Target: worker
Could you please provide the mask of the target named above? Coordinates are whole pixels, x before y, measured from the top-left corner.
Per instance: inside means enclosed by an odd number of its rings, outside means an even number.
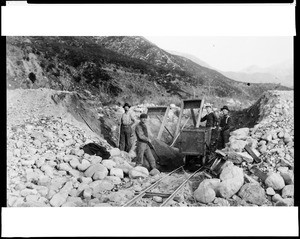
[[[129,110],[131,106],[127,103],[125,103],[123,107],[125,111],[125,113],[123,113],[121,117],[120,130],[120,139],[119,146],[120,150],[128,152],[130,151],[132,147],[131,138],[133,133],[132,130],[132,126],[135,122],[135,120],[131,113],[130,114]]]
[[[147,160],[151,170],[156,168],[156,162],[150,148],[151,143],[151,139],[149,138],[149,134],[146,123],[148,117],[147,114],[142,113],[140,116],[140,121],[136,126],[135,131],[137,138],[137,155],[136,166],[140,165],[144,165],[144,158]]]
[[[219,149],[224,148],[225,148],[226,143],[228,143],[229,142],[230,132],[231,131],[233,127],[233,123],[231,118],[229,115],[229,109],[226,105],[221,108],[222,116],[220,120],[220,124],[219,126],[220,136]]]
[[[201,122],[206,121],[206,127],[209,128],[210,128],[209,137],[208,141],[210,146],[214,146],[216,145],[216,141],[218,133],[218,131],[216,128],[218,121],[217,117],[213,111],[212,106],[211,104],[207,104],[206,103],[205,108],[207,112],[205,116],[201,118]]]
[[[201,117],[201,122],[206,121],[206,127],[215,127],[217,124],[217,118],[212,109],[212,106],[209,104],[208,103],[205,107],[205,108],[207,112],[207,113],[202,119]]]

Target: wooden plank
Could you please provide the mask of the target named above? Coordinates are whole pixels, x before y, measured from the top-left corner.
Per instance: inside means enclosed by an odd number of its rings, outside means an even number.
[[[199,109],[198,120],[197,118],[196,128],[199,128],[200,124],[200,122],[202,114],[202,110],[204,103],[204,99],[202,99],[201,104]]]
[[[165,127],[165,126],[167,119],[169,111],[170,108],[168,106],[165,112],[163,120],[161,124],[157,138],[159,141],[161,137],[162,136],[163,130]]]
[[[174,138],[174,136],[165,125],[164,127],[168,133],[169,133],[172,138]],[[162,124],[162,121],[157,115],[157,117]]]
[[[179,132],[180,128],[181,118],[182,120],[183,111],[184,103],[182,99],[181,103],[181,107],[180,112],[178,119],[178,121],[176,127],[175,136],[177,136]],[[173,140],[173,142],[172,145],[174,142]]]
[[[168,107],[166,106],[160,106],[156,107],[148,107],[147,110],[147,114],[150,115],[164,115]]]
[[[244,147],[247,152],[251,155],[256,163],[261,163],[261,159],[256,155],[248,145],[247,145]]]
[[[193,123],[196,128],[196,119],[195,114],[193,109],[191,108],[190,110],[191,112]]]
[[[186,99],[188,100],[184,100],[184,109],[189,109],[194,108],[192,109],[198,108],[200,107],[202,100],[203,99]]]
[[[180,134],[189,120],[190,118],[189,116],[186,121],[183,125],[180,131],[179,133],[178,131],[178,133],[175,137],[171,145],[170,146],[172,147],[174,145]]]

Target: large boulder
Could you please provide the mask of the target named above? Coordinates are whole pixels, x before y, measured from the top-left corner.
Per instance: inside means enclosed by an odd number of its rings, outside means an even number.
[[[230,141],[230,148],[237,152],[242,152],[242,151],[247,144],[247,141],[242,140],[238,140],[234,139]]]
[[[272,187],[268,187],[266,190],[266,194],[272,196],[274,196],[276,193]]]
[[[62,193],[58,193],[54,195],[53,196],[50,201],[51,206],[55,207],[59,207],[65,203],[67,199],[68,195],[68,194],[64,192]]]
[[[230,135],[233,136],[237,139],[246,139],[249,134],[249,130],[250,132],[249,128],[242,128],[238,129],[234,131],[231,132]]]
[[[293,198],[294,196],[294,185],[286,185],[282,190],[282,198]]]
[[[241,188],[238,193],[238,197],[239,196],[246,201],[257,205],[262,205],[265,203],[266,199],[265,191],[259,184],[253,183],[245,183]]]
[[[111,157],[118,156],[122,153],[121,152],[120,149],[116,148],[113,148],[109,150],[109,152]]]
[[[65,193],[69,194],[69,193],[73,188],[73,183],[71,181],[67,181],[69,182],[66,182],[62,188],[60,189],[60,193]]]
[[[93,196],[94,196],[101,192],[105,191],[109,191],[114,188],[114,186],[113,182],[112,182],[108,180],[99,180],[95,181],[89,184],[90,188],[92,188],[93,192]]]
[[[116,176],[120,178],[124,178],[124,174],[122,169],[118,168],[112,168],[110,171],[110,176]]]
[[[215,199],[216,195],[215,191],[212,188],[208,187],[200,187],[194,191],[194,196],[197,201],[203,203],[209,203],[213,201]]]
[[[284,199],[278,194],[276,194],[272,196],[272,201],[276,203],[276,202],[281,201]]]
[[[91,164],[88,160],[84,159],[83,159],[80,165],[79,163],[77,166],[78,170],[83,171],[84,171],[91,166]]]
[[[272,173],[266,178],[265,183],[268,187],[272,187],[275,190],[281,190],[285,185],[284,179],[279,175],[281,174],[276,173]]]
[[[97,164],[101,162],[102,160],[103,159],[99,156],[93,155],[92,156],[91,155],[89,159],[88,159],[91,163],[92,164]]]
[[[230,204],[226,199],[218,197],[216,197],[213,202],[215,204],[218,206],[230,206]]]
[[[100,170],[94,173],[93,177],[92,175],[93,180],[100,180],[105,178],[108,174],[108,171],[105,167]]]
[[[108,169],[110,170],[111,169],[115,167],[116,165],[116,163],[112,160],[104,160],[100,163],[103,165]]]
[[[103,179],[111,182],[115,185],[118,185],[122,183],[121,179],[119,177],[115,176],[107,176]]]
[[[68,172],[73,169],[71,167],[68,163],[61,163],[58,165],[58,168],[59,170],[63,170]]]
[[[79,159],[77,158],[73,158],[73,159],[69,161],[69,163],[72,167],[74,169],[78,168],[77,167],[80,163]]]
[[[84,173],[84,176],[87,177],[92,177],[95,173],[96,172],[107,172],[108,174],[108,171],[106,167],[101,164],[93,164],[95,165],[91,165]]]
[[[228,166],[223,168],[219,177],[221,181],[223,181],[229,179],[237,178],[240,179],[244,179],[244,174],[242,169],[238,167],[233,165],[233,166],[228,165]]]
[[[285,172],[280,172],[280,174],[284,180],[285,184],[288,185],[294,184],[294,176],[293,172],[289,171],[283,171]]]
[[[121,169],[125,174],[129,174],[129,172],[132,168],[133,170],[133,166],[131,166],[128,162],[124,161],[124,162],[121,163],[123,164],[117,164],[116,167],[117,168]]]
[[[110,159],[113,160],[117,165],[120,164],[121,164],[125,161],[123,157],[119,156],[115,156]],[[123,150],[122,152],[124,152]]]
[[[133,168],[129,171],[129,177],[135,179],[133,178],[137,178],[141,177],[144,178],[149,176],[149,172],[145,167],[139,166],[137,166]]]
[[[84,190],[90,187],[87,183],[83,183],[79,184],[79,185],[76,192],[75,196],[77,196],[81,195]]]
[[[224,168],[223,169],[220,175],[221,183],[219,184],[218,191],[218,195],[226,199],[231,197],[235,194],[237,193],[244,183],[244,174],[242,169],[236,166],[231,166],[233,165],[228,164],[228,166]]]
[[[242,179],[236,178],[231,178],[233,179],[228,179],[221,182],[218,189],[218,196],[220,196],[227,199],[231,197],[239,191],[239,190],[242,186],[244,182],[244,179],[240,180]]]
[[[212,179],[205,179],[199,184],[198,189],[201,188],[212,188],[216,193],[218,192],[218,188],[220,184],[221,180],[220,182],[220,179],[214,178]]]

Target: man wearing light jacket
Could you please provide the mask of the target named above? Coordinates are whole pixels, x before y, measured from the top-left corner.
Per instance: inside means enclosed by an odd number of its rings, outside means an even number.
[[[130,151],[132,146],[131,142],[132,130],[132,126],[135,122],[135,120],[134,118],[129,111],[130,105],[127,103],[125,103],[123,107],[125,111],[126,112],[122,114],[121,120],[120,139],[119,146],[120,150],[128,152]]]
[[[136,166],[141,165],[141,167],[144,163],[144,158],[147,160],[151,168],[152,169],[156,168],[156,162],[149,145],[151,142],[146,124],[147,118],[147,114],[141,114],[140,117],[140,121],[136,126],[135,131],[137,138],[137,157]]]

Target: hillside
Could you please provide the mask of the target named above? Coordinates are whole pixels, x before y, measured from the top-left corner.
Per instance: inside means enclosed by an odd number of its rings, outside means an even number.
[[[243,97],[249,99],[253,99],[258,97],[266,90],[274,89],[277,85],[252,84],[249,88],[249,85],[228,78],[217,71],[200,65],[185,57],[181,56],[173,55],[151,43],[142,37],[127,37],[95,37],[96,42],[109,49],[130,57],[146,61],[149,63],[171,70],[182,70],[187,73],[188,76],[192,76],[192,78],[188,78],[188,82],[195,88],[196,95],[206,95],[208,90],[210,94],[222,97]],[[287,90],[289,88],[283,87],[279,89]]]
[[[181,98],[211,96],[238,98],[247,101],[255,99],[268,89],[274,89],[275,85],[265,84],[253,84],[249,85],[229,79],[218,72],[201,66],[186,58],[170,54],[156,46],[142,37],[7,37],[7,89],[24,88],[35,88],[44,87],[59,90],[75,91],[91,99],[107,104],[121,103],[128,101],[133,104],[149,102],[160,104],[174,103],[178,104]],[[288,89],[283,86],[278,89]]]

